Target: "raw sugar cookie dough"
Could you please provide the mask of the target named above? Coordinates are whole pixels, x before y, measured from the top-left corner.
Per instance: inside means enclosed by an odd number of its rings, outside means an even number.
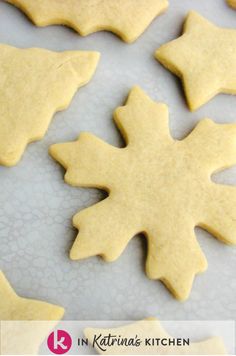
[[[168,109],[165,104],[153,102],[139,87],[134,87],[131,91],[126,105],[115,110],[115,121],[127,143],[126,148],[117,148],[106,143],[89,133],[82,133],[77,141],[53,145],[50,149],[51,154],[66,170],[65,181],[72,186],[85,187],[94,187],[105,190],[109,193],[109,197],[94,206],[83,210],[74,217],[73,224],[79,231],[69,256],[74,260],[100,255],[107,261],[114,261],[120,256],[133,236],[143,232],[148,241],[148,253],[146,267],[147,275],[152,279],[161,279],[178,300],[186,300],[190,293],[195,275],[206,270],[207,261],[196,239],[194,231],[195,226],[203,227],[224,243],[236,244],[236,187],[219,185],[212,182],[209,178],[214,171],[236,164],[236,124],[219,125],[208,119],[202,120],[190,134],[182,141],[175,141],[169,133],[168,118]]]
[[[142,320],[134,323],[116,328],[105,329],[91,328],[87,328],[83,331],[86,337],[99,354],[120,355],[148,355],[152,354],[157,355],[218,355],[222,354],[223,355],[227,354],[225,346],[222,338],[217,336],[209,338],[203,341],[195,342],[190,342],[190,344],[181,346],[173,345],[161,346],[155,345],[151,347],[147,344],[145,346],[145,339],[154,340],[164,339],[167,340],[175,340],[172,336],[168,334],[159,321],[154,318]],[[118,340],[132,340],[136,336],[135,340],[140,339],[142,342],[140,346],[125,346],[124,344],[119,346],[117,344],[106,346],[98,344],[108,335],[113,335],[118,336]],[[96,339],[96,343],[94,345],[94,337],[100,335],[102,336]],[[101,350],[106,348],[106,352]]]
[[[28,299],[20,297],[16,294],[4,275],[2,271],[0,271],[0,320],[14,320],[18,321],[20,320],[24,321],[37,320],[58,320],[62,318],[64,314],[64,309],[61,307],[35,300]]]
[[[38,350],[44,339],[57,323],[64,315],[64,308],[44,302],[20,297],[16,294],[4,275],[0,270],[0,341],[0,354],[38,354]]]
[[[6,45],[0,43],[0,165],[12,166],[18,163],[28,143],[42,139],[47,130],[54,113],[67,107],[78,88],[84,85],[90,80],[94,73],[100,55],[96,52],[77,51],[55,52],[36,48],[24,49],[20,49]]]
[[[199,108],[219,93],[236,94],[236,30],[219,28],[197,13],[192,11],[187,16],[184,26],[183,35],[179,38],[161,46],[156,52],[156,58],[168,69],[182,79],[183,84],[189,108],[193,111]]]
[[[140,36],[155,18],[167,9],[168,5],[168,0],[95,0],[68,0],[64,1],[60,0],[4,0],[15,5],[27,14],[30,19],[38,26],[45,26],[55,24],[61,24],[71,27],[83,36],[99,31],[104,30],[110,31],[118,35],[126,42],[133,42]]]

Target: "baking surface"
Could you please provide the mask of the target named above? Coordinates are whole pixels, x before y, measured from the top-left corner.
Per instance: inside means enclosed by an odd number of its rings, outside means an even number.
[[[220,123],[236,122],[236,96],[219,95],[195,113],[191,113],[187,108],[179,80],[159,64],[154,57],[155,50],[162,44],[180,35],[186,13],[190,10],[196,10],[219,26],[236,28],[236,11],[228,7],[223,0],[171,0],[168,12],[157,18],[143,35],[133,44],[127,45],[114,35],[106,32],[97,33],[84,38],[80,36],[72,30],[62,26],[53,26],[45,28],[36,28],[17,8],[0,1],[0,42],[19,47],[40,47],[58,51],[65,50],[95,50],[101,52],[102,56],[96,74],[89,84],[77,92],[71,105],[66,111],[56,114],[47,134],[43,140],[28,146],[22,161],[14,168],[0,168],[0,267],[18,293],[25,297],[33,297],[63,306],[66,310],[65,319],[116,320],[136,320],[152,315],[164,320],[190,320],[194,319],[213,320],[236,319],[236,279],[235,275],[236,257],[236,249],[225,245],[200,229],[196,229],[198,240],[208,260],[209,266],[207,271],[196,278],[189,300],[184,303],[177,302],[159,281],[150,281],[145,274],[146,243],[143,237],[135,237],[129,244],[122,256],[116,262],[107,263],[97,256],[81,261],[69,261],[68,253],[77,232],[72,226],[72,216],[80,210],[97,202],[105,195],[97,190],[73,188],[63,182],[64,170],[48,156],[48,148],[52,144],[76,139],[80,132],[89,131],[115,146],[120,146],[124,144],[112,120],[113,109],[123,104],[132,86],[138,84],[155,100],[167,103],[169,107],[171,133],[175,138],[180,139],[190,132],[201,118],[209,117]],[[226,184],[236,184],[236,167],[214,176],[215,181]]]

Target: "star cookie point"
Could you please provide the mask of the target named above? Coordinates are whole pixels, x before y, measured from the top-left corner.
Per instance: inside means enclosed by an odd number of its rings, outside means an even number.
[[[18,296],[9,283],[2,271],[0,271],[0,320],[14,320],[18,321],[20,320],[24,321],[37,320],[35,321],[43,320],[47,321],[52,320],[58,320],[62,318],[64,314],[64,308],[44,302],[39,301],[25,298]]]
[[[0,353],[5,355],[22,354],[20,355],[38,354],[40,346],[44,340],[54,328],[58,322],[64,316],[64,310],[62,307],[37,300],[21,297],[17,295],[2,272],[0,270],[0,336],[1,340],[0,349]]]

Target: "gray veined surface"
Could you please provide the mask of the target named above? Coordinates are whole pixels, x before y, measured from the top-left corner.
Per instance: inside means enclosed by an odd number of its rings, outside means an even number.
[[[139,84],[154,100],[166,102],[169,106],[171,131],[174,137],[179,138],[184,136],[194,127],[198,120],[207,116],[218,122],[236,122],[236,97],[228,95],[219,95],[198,111],[192,114],[187,108],[181,86],[177,78],[163,68],[154,58],[154,52],[161,44],[179,36],[186,13],[192,9],[198,11],[207,18],[222,27],[236,27],[236,12],[228,7],[223,0],[170,0],[170,6],[167,13],[157,18],[143,35],[133,45],[127,45],[110,33],[101,32],[82,38],[73,31],[62,26],[53,26],[45,28],[37,28],[19,11],[10,5],[0,1],[0,42],[21,47],[41,47],[53,50],[95,50],[101,52],[102,57],[95,76],[89,84],[78,92],[69,108],[64,112],[56,114],[47,134],[43,140],[28,146],[22,161],[14,168],[0,168],[0,266],[18,293],[22,295],[48,301],[63,306],[66,310],[65,319],[114,319],[125,320],[140,319],[150,315],[155,315],[162,319],[236,319],[236,279],[235,275],[236,249],[222,244],[201,229],[196,229],[198,240],[208,260],[209,266],[208,271],[196,278],[189,300],[184,303],[177,302],[160,282],[148,280],[145,274],[146,243],[144,239],[135,236],[119,260],[113,263],[106,263],[97,257],[75,262],[69,260],[68,253],[77,232],[72,226],[72,216],[81,209],[95,203],[104,197],[98,190],[73,188],[65,184],[63,180],[64,170],[48,156],[48,148],[51,144],[75,139],[81,131],[89,131],[116,146],[124,145],[112,120],[112,111],[124,102],[130,89],[134,84]],[[236,169],[232,168],[214,178],[216,181],[227,184],[236,184]]]

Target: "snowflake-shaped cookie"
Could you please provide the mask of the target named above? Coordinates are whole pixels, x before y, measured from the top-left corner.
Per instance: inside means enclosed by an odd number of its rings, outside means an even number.
[[[101,255],[106,261],[113,261],[118,258],[134,235],[142,232],[148,240],[147,274],[150,278],[162,280],[178,299],[184,300],[188,298],[194,277],[198,273],[206,269],[207,263],[194,234],[194,227],[199,226],[207,230],[225,243],[236,244],[236,187],[224,186],[213,183],[210,178],[213,172],[236,163],[236,124],[219,125],[208,119],[202,120],[188,137],[181,141],[174,140],[169,133],[168,122],[168,110],[165,104],[153,102],[140,88],[134,87],[130,94],[126,106],[116,109],[115,120],[128,145],[124,148],[115,148],[88,133],[83,133],[76,142],[53,145],[50,150],[52,156],[67,169],[65,177],[66,182],[74,186],[95,187],[108,191],[109,197],[97,204],[82,211],[74,217],[73,223],[79,230],[79,234],[72,248],[70,256],[74,260],[96,255]]]
[[[63,24],[71,27],[83,36],[99,31],[104,30],[110,31],[118,35],[126,42],[133,42],[142,34],[156,16],[165,11],[168,6],[168,0],[79,0],[29,0],[4,0],[15,5],[25,12],[30,19],[38,26],[45,26],[55,24]]]

